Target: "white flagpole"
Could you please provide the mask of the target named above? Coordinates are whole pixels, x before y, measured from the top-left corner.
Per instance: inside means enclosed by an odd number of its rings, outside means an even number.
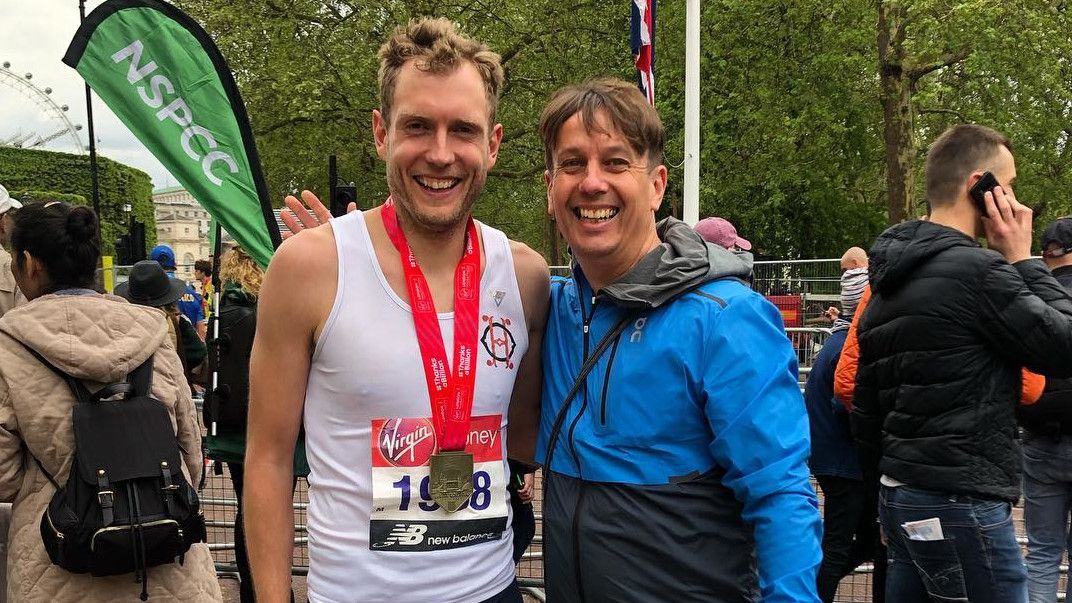
[[[684,147],[684,172],[683,221],[694,226],[699,219],[699,88],[700,64],[700,0],[686,0],[686,42]]]

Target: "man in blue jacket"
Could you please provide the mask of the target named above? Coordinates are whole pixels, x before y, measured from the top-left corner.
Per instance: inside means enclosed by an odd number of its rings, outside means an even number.
[[[573,276],[552,282],[551,312],[544,342],[544,388],[537,456],[547,476],[544,510],[545,566],[548,599],[558,602],[713,601],[816,602],[816,570],[820,561],[820,521],[815,494],[808,481],[809,425],[797,382],[797,362],[776,308],[742,282],[752,267],[736,253],[706,243],[687,225],[671,217],[656,224],[655,215],[666,188],[667,170],[662,163],[665,134],[658,115],[632,83],[603,78],[558,90],[542,114],[540,128],[545,150],[548,211],[569,244],[575,261]]]

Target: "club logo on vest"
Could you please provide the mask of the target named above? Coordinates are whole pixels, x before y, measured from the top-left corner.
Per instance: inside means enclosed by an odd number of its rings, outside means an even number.
[[[511,319],[503,317],[499,318],[489,315],[482,315],[481,319],[485,326],[480,340],[485,350],[490,357],[486,362],[488,366],[493,367],[504,366],[508,369],[514,369],[513,355],[516,348],[516,342],[509,328]]]
[[[434,428],[429,418],[394,418],[383,423],[375,437],[381,453],[388,462],[397,467],[414,467],[426,465],[436,448],[436,441]]]

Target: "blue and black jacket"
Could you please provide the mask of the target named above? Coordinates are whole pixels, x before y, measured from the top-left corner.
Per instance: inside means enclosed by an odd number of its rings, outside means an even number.
[[[551,310],[543,347],[544,385],[538,460],[545,466],[544,549],[548,599],[558,602],[742,601],[815,602],[815,573],[820,560],[820,518],[815,494],[808,481],[809,434],[807,417],[797,383],[797,363],[777,309],[739,279],[750,276],[751,263],[719,247],[708,246],[684,223],[671,219],[658,224],[662,245],[642,259],[629,273],[600,292],[593,292],[578,267],[571,278],[553,280]],[[582,367],[590,357],[598,357],[573,397],[566,400]]]

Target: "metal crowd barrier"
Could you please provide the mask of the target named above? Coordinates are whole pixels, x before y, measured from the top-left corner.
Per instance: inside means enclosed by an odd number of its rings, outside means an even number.
[[[830,305],[836,305],[840,274],[837,259],[769,262],[756,262],[752,287],[765,294],[799,296],[801,311],[800,322],[808,326],[790,327],[785,330],[798,355],[800,388],[802,392],[811,370],[810,364],[830,333],[829,326],[818,326],[810,323],[819,321],[823,311]],[[202,501],[208,523],[210,546],[220,578],[237,578],[237,569],[234,564],[233,514],[237,505],[228,476],[210,473]],[[518,580],[527,601],[545,602],[543,563],[542,520],[539,503],[542,497],[542,480],[537,479],[537,534],[529,550],[518,565]],[[304,479],[299,479],[294,498],[295,523],[294,556],[291,573],[298,578],[308,575],[307,533],[305,518],[307,506],[307,485]],[[872,564],[864,564],[842,581],[836,601],[842,603],[870,603]],[[1021,508],[1014,509],[1014,521],[1021,546],[1027,545]],[[1068,564],[1062,564],[1060,590],[1064,590],[1067,579]],[[552,267],[552,274],[569,275],[568,266]],[[822,509],[823,495],[816,487]],[[1058,600],[1065,601],[1065,595],[1059,595]]]

